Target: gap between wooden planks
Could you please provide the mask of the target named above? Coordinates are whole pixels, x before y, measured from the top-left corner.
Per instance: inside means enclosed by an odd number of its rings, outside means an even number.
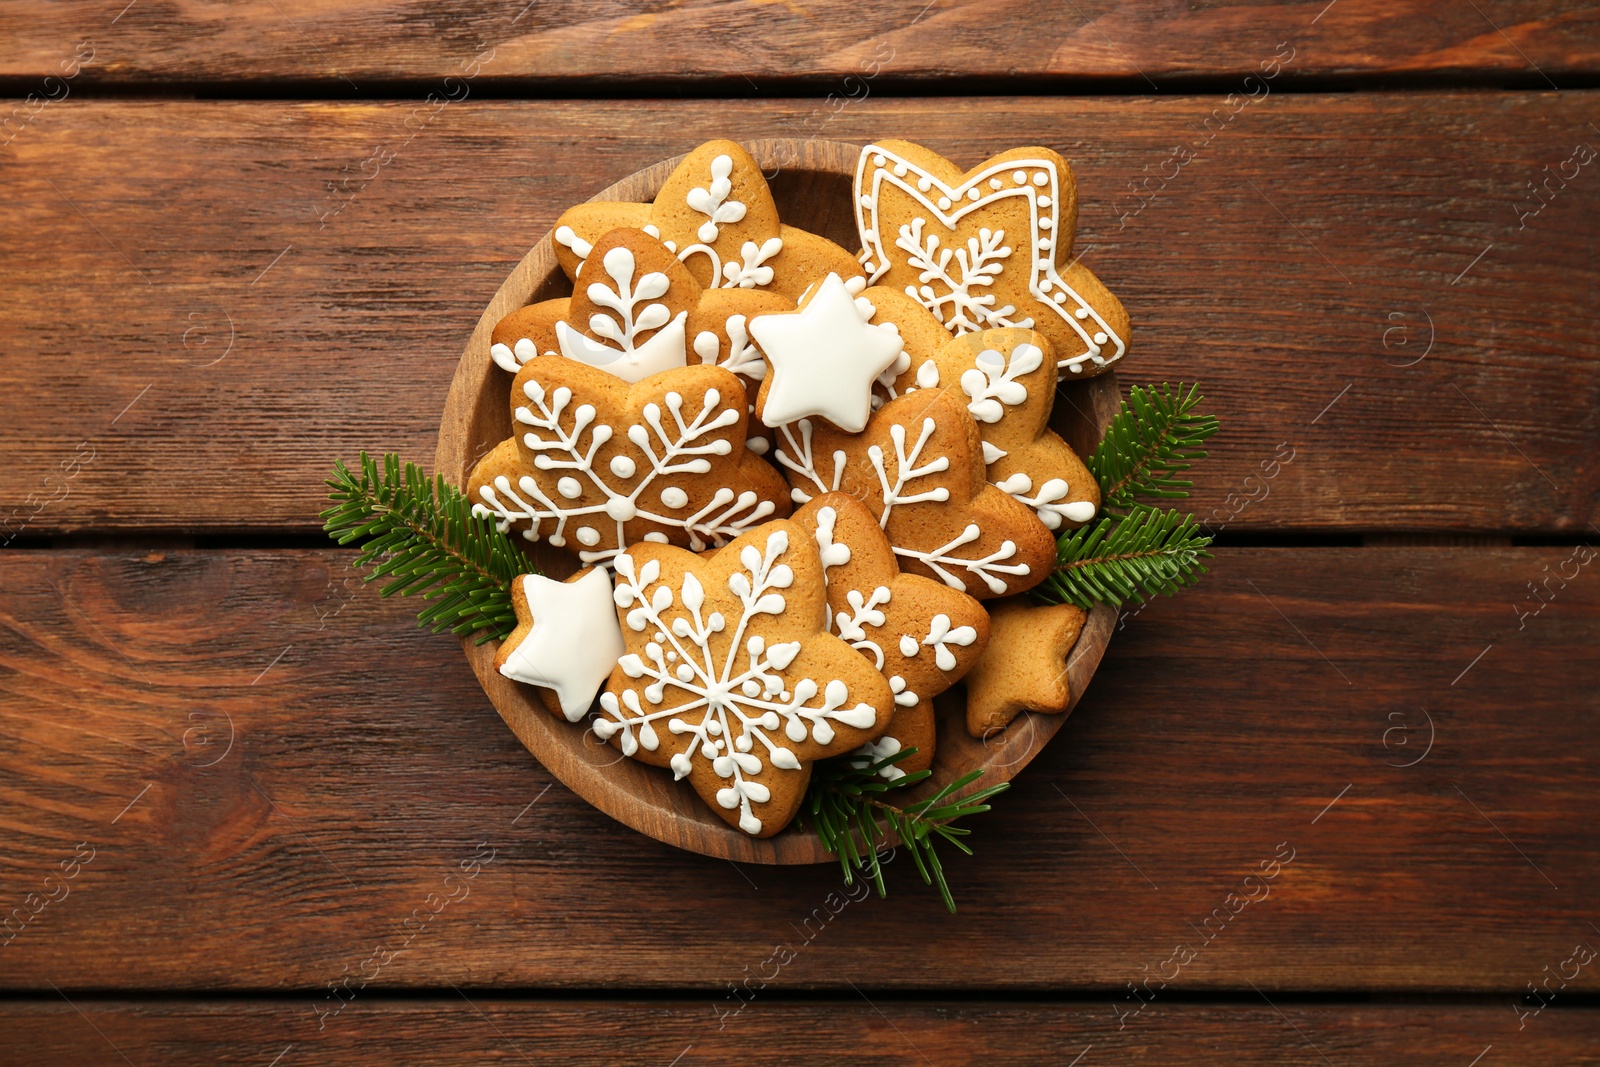
[[[81,39],[93,42],[92,60],[79,75],[86,84],[125,86],[307,81],[332,96],[372,91],[374,82],[458,78],[469,71],[489,78],[565,88],[640,79],[670,90],[711,82],[741,93],[778,92],[795,79],[831,80],[835,99],[849,101],[871,91],[875,79],[1029,78],[1055,85],[1119,77],[1144,88],[1161,79],[1255,74],[1283,41],[1295,42],[1294,74],[1503,79],[1509,75],[1536,85],[1594,73],[1600,63],[1595,9],[1576,0],[1517,0],[1489,5],[1439,5],[1417,0],[1380,4],[1349,0],[1187,5],[1087,1],[1063,5],[965,0],[895,3],[885,0],[823,5],[691,0],[650,11],[614,0],[579,4],[469,1],[430,11],[394,0],[234,6],[223,12],[144,3],[57,3],[44,10],[13,0],[0,6],[0,38],[11,42],[0,64],[0,78],[39,78],[63,73],[60,63]]]
[[[454,360],[490,293],[562,209],[620,177],[714,135],[794,134],[797,103],[781,101],[467,103],[420,111],[409,105],[97,103],[50,108],[11,141],[0,181],[0,297],[8,354],[0,370],[0,530],[38,539],[65,532],[314,532],[331,463],[369,449],[428,459]],[[1600,481],[1600,342],[1594,319],[1600,160],[1540,202],[1525,187],[1592,140],[1593,94],[1472,94],[1268,97],[1231,115],[1217,98],[1135,99],[865,100],[817,132],[846,141],[908,135],[970,164],[1005,146],[1044,140],[1074,160],[1082,204],[1078,252],[1123,299],[1136,321],[1124,381],[1199,381],[1225,426],[1200,472],[1193,507],[1218,530],[1526,532],[1588,536]],[[1182,140],[1204,145],[1187,167],[1166,162]]]
[[[0,901],[18,904],[70,868],[69,888],[9,940],[0,985],[13,989],[313,988],[324,1012],[340,1004],[325,987],[361,975],[385,988],[443,988],[446,983],[547,988],[723,988],[760,972],[779,944],[794,947],[780,989],[928,988],[952,981],[987,990],[1113,990],[1166,970],[1178,991],[1234,990],[1519,992],[1585,941],[1598,941],[1586,889],[1600,874],[1591,812],[1600,796],[1589,758],[1600,684],[1594,649],[1600,594],[1594,563],[1566,565],[1575,548],[1226,550],[1199,588],[1130,615],[1073,719],[976,828],[976,857],[948,858],[961,913],[951,920],[907,866],[890,865],[891,900],[845,899],[838,869],[738,867],[669,849],[614,824],[549,779],[492,712],[451,640],[415,631],[411,605],[359,588],[339,551],[0,554]],[[1529,616],[1525,585],[1576,570]],[[930,945],[884,966],[884,945]],[[1592,968],[1569,992],[1596,991]],[[1171,972],[1177,945],[1194,955]]]

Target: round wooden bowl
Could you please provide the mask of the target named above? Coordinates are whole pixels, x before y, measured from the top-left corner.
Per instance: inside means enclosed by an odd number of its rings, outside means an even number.
[[[498,642],[476,645],[470,637],[462,641],[467,658],[495,708],[526,748],[563,783],[614,819],[663,842],[717,858],[768,864],[835,862],[814,833],[795,824],[769,839],[753,839],[720,820],[686,784],[674,782],[668,772],[628,759],[589,729],[557,719],[540,704],[532,689],[502,677],[492,666]],[[483,312],[455,372],[440,428],[435,470],[462,487],[476,461],[511,434],[509,376],[490,361],[491,329],[508,313],[527,304],[570,294],[571,286],[559,266],[547,233],[513,270]],[[858,247],[850,191],[860,147],[832,141],[771,139],[746,145],[769,176],[782,221],[826,236],[849,249]],[[940,741],[932,777],[917,790],[934,790],[977,767],[985,772],[974,789],[1011,779],[1038,753],[1067,716],[1023,713],[1005,730],[985,740],[971,739],[965,728],[963,698],[958,688],[935,699]],[[1112,373],[1088,380],[1062,383],[1051,423],[1082,456],[1092,451],[1118,408],[1118,391]],[[1096,670],[1115,626],[1116,612],[1103,604],[1092,611],[1066,666],[1075,705]],[[597,194],[593,200],[649,202],[683,157],[679,156],[639,171]],[[562,578],[578,569],[574,557],[538,544],[529,553],[545,573]]]

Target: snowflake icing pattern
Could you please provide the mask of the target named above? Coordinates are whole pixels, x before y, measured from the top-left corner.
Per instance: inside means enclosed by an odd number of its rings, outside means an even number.
[[[767,534],[765,552],[747,543],[739,553],[740,566],[725,581],[741,606],[729,640],[720,639],[731,622],[720,610],[705,612],[706,590],[692,572],[685,572],[677,591],[661,581],[661,564],[653,558],[638,566],[628,553],[616,557],[616,604],[626,612],[626,626],[636,634],[648,634],[643,654],[629,653],[619,660],[620,673],[644,684],[602,694],[594,732],[604,740],[619,735],[623,754],[658,751],[662,743],[660,727],[689,743],[668,762],[677,780],[691,775],[697,760],[706,762],[723,785],[715,791],[715,802],[725,810],[739,810],[739,827],[747,833],[759,835],[764,825],[751,806],[771,800],[771,790],[757,778],[769,767],[791,772],[802,770],[801,758],[790,746],[812,741],[811,752],[835,744],[834,723],[866,730],[878,723],[879,710],[869,703],[853,703],[846,682],[785,674],[802,650],[803,641],[766,642],[759,617],[781,615],[788,605],[783,592],[796,580],[790,565],[778,561],[790,548],[789,534],[780,528]],[[713,645],[727,648],[719,664]]]

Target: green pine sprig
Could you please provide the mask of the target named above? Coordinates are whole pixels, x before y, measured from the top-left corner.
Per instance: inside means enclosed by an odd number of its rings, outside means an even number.
[[[982,770],[974,770],[943,787],[932,796],[903,806],[892,803],[887,797],[925,781],[932,773],[925,769],[890,780],[879,772],[908,758],[918,750],[909,748],[871,763],[848,758],[817,764],[809,791],[806,811],[825,848],[839,857],[846,884],[852,884],[858,874],[874,884],[881,898],[887,895],[879,849],[892,835],[910,854],[925,884],[936,886],[948,910],[954,914],[956,906],[935,846],[943,840],[971,856],[971,850],[962,839],[972,831],[956,823],[965,818],[991,810],[987,801],[1010,787],[1004,782],[963,795],[958,795],[982,776]]]
[[[328,482],[334,506],[321,513],[326,533],[340,545],[362,542],[356,566],[370,569],[365,581],[389,580],[379,591],[383,597],[419,595],[431,602],[418,614],[419,624],[461,636],[479,632],[478,643],[507,636],[516,625],[510,591],[514,578],[533,569],[508,536],[490,520],[473,515],[466,496],[439,476],[431,479],[411,462],[402,469],[397,454],[385,454],[381,474],[376,460],[362,452],[357,474],[338,461]]]
[[[1140,602],[1194,584],[1206,571],[1211,539],[1201,534],[1193,516],[1152,505],[1146,500],[1184,499],[1193,483],[1181,476],[1207,454],[1202,444],[1220,428],[1216,417],[1195,412],[1203,399],[1195,385],[1133,387],[1088,464],[1100,484],[1104,510],[1095,523],[1063,533],[1057,543],[1057,563],[1051,575],[1032,592],[1037,599],[1053,603],[1071,603],[1087,611],[1099,602],[1118,607],[1130,601]]]
[[[1194,412],[1203,399],[1196,386],[1181,384],[1175,389],[1164,383],[1160,386],[1132,387],[1118,414],[1087,464],[1100,483],[1104,508],[1124,511],[1133,507],[1139,498],[1169,499],[1186,497],[1192,482],[1179,477],[1208,453],[1200,446],[1220,428],[1217,417]]]
[[[1140,602],[1157,595],[1169,595],[1198,581],[1207,568],[1209,537],[1201,535],[1193,516],[1136,503],[1125,515],[1103,515],[1095,524],[1067,533],[1058,542],[1057,564],[1051,575],[1035,590],[1037,597],[1058,603],[1070,603],[1088,611],[1096,602],[1119,606],[1128,601]]]

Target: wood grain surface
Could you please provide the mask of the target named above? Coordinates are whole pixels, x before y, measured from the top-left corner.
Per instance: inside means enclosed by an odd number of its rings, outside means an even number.
[[[875,79],[1022,78],[1065,86],[1093,79],[1123,79],[1142,92],[1157,80],[1250,74],[1286,39],[1304,51],[1294,75],[1497,76],[1536,86],[1595,72],[1600,60],[1596,9],[1575,0],[1529,0],[1473,5],[1420,0],[1303,0],[1291,3],[1118,3],[1102,0],[1049,4],[963,0],[806,4],[689,0],[661,5],[470,0],[445,6],[410,0],[293,0],[235,5],[61,2],[47,6],[11,0],[0,5],[1,76],[32,79],[55,74],[78,40],[92,41],[94,60],[80,75],[85,84],[122,85],[241,81],[308,82],[336,97],[372,92],[377,82],[457,77],[476,66],[485,78],[527,86],[653,80],[669,95],[708,82],[744,94],[778,91],[794,79],[833,79],[838,97],[858,97]]]
[[[1600,786],[1589,770],[1600,695],[1600,582],[1575,549],[1319,549],[1224,550],[1202,586],[1130,616],[1077,711],[982,823],[974,857],[949,857],[960,913],[952,920],[905,862],[890,862],[890,899],[848,899],[836,867],[760,868],[686,854],[623,828],[556,784],[503,727],[450,639],[416,633],[409,606],[358,587],[341,552],[5,552],[0,567],[0,904],[27,917],[0,950],[0,986],[9,989],[318,989],[363,976],[382,988],[473,986],[718,990],[760,972],[779,944],[794,951],[775,990],[874,988],[1116,991],[1165,971],[1173,991],[1513,991],[1559,967],[1581,941],[1600,945],[1590,889],[1600,875],[1591,826]],[[1539,614],[1517,616],[1530,580],[1548,590]],[[885,944],[939,943],[882,965]],[[1600,990],[1593,966],[1581,968],[1567,993]],[[1187,966],[1162,968],[1182,944],[1194,954]],[[1266,885],[1245,878],[1285,859]]]
[[[627,174],[716,134],[794,135],[799,115],[793,101],[723,101],[711,109],[641,101],[480,104],[471,100],[432,111],[406,105],[65,103],[45,110],[0,153],[0,311],[9,330],[0,377],[0,521],[34,539],[70,532],[315,532],[330,464],[365,447],[427,461],[455,360],[489,295],[562,209]],[[1082,205],[1078,251],[1129,307],[1135,326],[1124,381],[1198,380],[1225,425],[1192,502],[1214,529],[1511,531],[1577,534],[1593,522],[1600,479],[1600,328],[1594,315],[1600,160],[1536,202],[1526,183],[1562,169],[1578,143],[1600,143],[1587,97],[1550,94],[1428,94],[1300,96],[1275,93],[1229,116],[1220,98],[1141,99],[865,100],[814,132],[842,140],[908,135],[969,164],[1006,145],[1044,139],[1074,160]],[[1125,183],[1176,169],[1178,177],[1136,201]],[[1178,141],[1198,142],[1213,131],[1192,163],[1165,165]],[[61,464],[92,449],[93,460],[64,482]]]
[[[504,1063],[699,1067],[706,1064],[752,1063],[881,1065],[914,1063],[1008,1067],[1012,1065],[1126,1062],[1275,1065],[1332,1063],[1345,1067],[1462,1067],[1490,1050],[1481,1063],[1590,1064],[1600,1035],[1600,1014],[1591,1009],[1544,1011],[1519,1032],[1512,1003],[1457,1007],[1431,1004],[1318,1006],[1256,1002],[1256,1006],[1166,1005],[1120,1030],[1108,1003],[972,1003],[921,997],[914,1002],[865,997],[792,1003],[757,1000],[719,1026],[718,1004],[713,1000],[507,1001],[487,992],[459,991],[442,1000],[354,1003],[322,1029],[304,1004],[286,999],[156,1005],[77,1000],[10,1005],[0,1011],[0,1028],[13,1042],[13,1067],[147,1063],[172,1065],[267,1064],[280,1054],[282,1067],[316,1061],[352,1065]]]

